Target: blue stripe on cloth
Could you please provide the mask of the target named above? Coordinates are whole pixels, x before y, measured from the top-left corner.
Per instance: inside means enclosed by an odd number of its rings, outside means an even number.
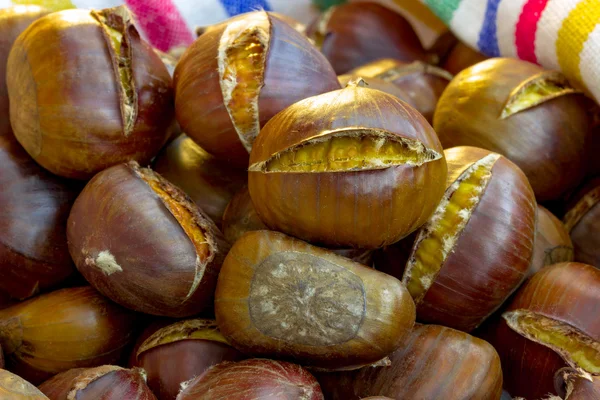
[[[492,57],[496,57],[500,56],[499,47],[497,37],[497,16],[499,4],[502,0],[488,0],[482,28],[477,45],[482,53]]]
[[[266,0],[218,0],[221,2],[229,16],[232,16],[248,12],[264,9],[266,11],[272,11],[270,6]]]

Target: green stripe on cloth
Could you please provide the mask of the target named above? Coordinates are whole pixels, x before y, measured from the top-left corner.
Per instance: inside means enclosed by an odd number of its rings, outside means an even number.
[[[439,17],[447,24],[449,24],[455,12],[462,0],[424,0],[424,1],[438,17]]]

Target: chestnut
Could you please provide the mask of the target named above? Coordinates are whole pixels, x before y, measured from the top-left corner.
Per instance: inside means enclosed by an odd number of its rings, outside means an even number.
[[[344,74],[352,69],[373,61],[383,58],[391,58],[407,62],[418,61],[427,61],[428,56],[412,26],[406,18],[385,6],[374,2],[359,1],[332,7],[324,13],[308,27],[307,34],[317,45],[330,62],[337,74]]]
[[[405,345],[390,355],[391,365],[386,367],[366,367],[359,370],[317,374],[317,378],[327,399],[336,400],[353,400],[375,395],[386,396],[395,399],[443,399],[447,400],[480,399],[499,400],[502,392],[502,373],[499,356],[491,345],[466,333],[435,325],[417,325],[410,335]]]
[[[10,119],[15,136],[35,161],[55,174],[69,178],[88,179],[101,170],[118,163],[131,160],[147,163],[160,149],[166,141],[174,117],[172,80],[162,61],[150,46],[142,40],[132,23],[129,11],[123,6],[99,11],[67,10],[53,13],[39,19],[17,38],[12,48],[7,64],[7,84],[10,103]]]
[[[445,157],[448,164],[448,188],[437,208],[429,220],[418,233],[405,268],[402,281],[411,294],[417,306],[417,320],[425,322],[438,324],[469,332],[477,327],[492,313],[518,288],[525,278],[532,258],[535,232],[536,201],[530,185],[522,171],[504,156],[474,147],[457,147],[445,151]]]
[[[22,378],[6,370],[0,369],[0,398],[8,400],[49,400],[44,394],[33,385]]]
[[[488,325],[481,335],[495,347],[501,358],[504,375],[504,388],[514,396],[521,396],[531,400],[538,399],[549,393],[555,393],[554,375],[560,368],[568,366],[596,375],[600,373],[600,323],[597,317],[598,304],[600,304],[600,270],[585,264],[571,262],[557,264],[541,269],[519,290],[501,316],[497,315]]]
[[[489,58],[483,54],[473,49],[464,43],[459,41],[446,56],[440,60],[439,65],[440,66],[451,74],[456,75],[462,71]]]
[[[277,232],[257,231],[245,234],[233,246],[226,258],[219,276],[215,297],[215,314],[220,331],[234,347],[250,355],[285,359],[312,367],[329,370],[358,368],[378,362],[403,344],[414,323],[415,315],[414,304],[407,291],[398,280],[333,253]]]
[[[428,64],[418,61],[412,63],[408,63],[391,59],[381,59],[354,69],[349,72],[353,76],[360,76],[364,78],[369,82],[373,78],[379,79],[393,84],[399,88],[410,97],[409,104],[413,105],[431,124],[435,109],[441,95],[453,77],[451,74],[446,71]]]
[[[416,105],[410,95],[398,86],[391,82],[386,81],[382,79],[371,77],[365,78],[362,76],[354,74],[346,74],[338,76],[339,83],[344,87],[349,83],[357,80],[358,79],[363,79],[367,87],[371,89],[379,90],[394,96],[406,103],[415,109]]]
[[[538,205],[536,227],[536,233],[533,258],[528,273],[528,277],[539,271],[543,267],[557,263],[573,261],[574,253],[573,245],[568,232],[562,222],[547,209],[542,206]]]
[[[495,58],[477,64],[459,73],[446,89],[439,101],[434,118],[434,128],[445,148],[464,145],[484,148],[502,154],[519,166],[528,178],[539,202],[558,199],[580,183],[586,172],[586,152],[591,136],[591,118],[588,112],[588,101],[585,96],[570,86],[565,76],[557,72],[544,70],[538,66],[521,60],[502,58]]]
[[[11,133],[9,117],[9,100],[6,85],[6,65],[10,50],[17,37],[21,33],[33,22],[39,18],[50,13],[48,9],[33,5],[24,6],[22,5],[0,9],[0,137]]]
[[[99,399],[106,400],[156,400],[157,398],[147,386],[144,371],[138,368],[126,369],[111,365],[107,365],[89,369],[78,368],[63,372],[46,381],[38,387],[50,400],[95,400]]]
[[[219,269],[229,246],[213,222],[179,189],[150,169],[141,168],[135,161],[114,166],[96,175],[86,186],[75,202],[68,219],[67,234],[70,252],[79,271],[96,289],[112,300],[128,308],[148,314],[172,317],[185,317],[210,309]]]
[[[159,330],[145,340],[137,351],[138,365],[146,371],[148,379],[148,385],[161,400],[174,400],[181,389],[181,384],[201,375],[211,367],[224,361],[238,361],[246,358],[243,354],[231,346],[219,331],[215,321],[203,319],[191,319],[174,323]]]
[[[245,170],[236,169],[212,156],[199,146],[191,139],[185,135],[181,135],[171,143],[159,154],[154,162],[154,170],[162,176],[183,190],[216,224],[220,227],[225,209],[235,193],[247,184],[247,174]]]
[[[261,127],[274,115],[291,104],[308,97],[340,88],[335,73],[325,58],[305,37],[276,16],[259,10],[222,24],[200,36],[185,53],[176,68],[174,77],[176,114],[183,131],[208,152],[238,167],[247,169],[249,153]]]
[[[572,196],[568,206],[568,210],[563,219],[566,228],[569,233],[575,250],[574,259],[579,262],[586,263],[594,266],[600,269],[600,177],[590,181],[584,185]]]
[[[283,232],[313,243],[333,248],[354,247],[368,249],[379,248],[397,241],[419,228],[429,218],[443,194],[446,177],[446,163],[436,134],[424,118],[415,110],[394,96],[365,87],[363,80],[350,83],[345,89],[316,96],[294,104],[278,114],[265,125],[257,139],[251,155],[249,173],[249,192],[260,219],[271,229]]]
[[[0,136],[0,206],[3,210],[0,214],[0,291],[19,299],[27,298],[65,281],[75,270],[74,266],[68,251],[66,232],[66,223],[70,208],[81,188],[79,184],[54,176],[35,163],[23,149],[10,132]]]
[[[91,287],[63,289],[39,296],[0,311],[0,343],[4,352],[8,368],[30,382],[38,384],[56,374],[76,367],[91,367],[112,363],[118,360],[126,345],[132,341],[137,320],[135,314],[107,300]]]
[[[584,371],[571,368],[563,368],[555,373],[555,389],[562,399],[569,400],[596,400],[600,399],[600,377],[589,374]]]
[[[219,399],[260,400],[324,400],[318,381],[311,374],[300,366],[286,362],[263,359],[251,359],[235,363],[224,362],[212,368],[206,373],[184,384],[176,400]]]
[[[244,187],[234,195],[225,210],[223,217],[223,233],[227,241],[233,244],[246,232],[268,229],[257,214],[253,204],[247,187]]]
[[[253,13],[250,12],[248,13],[244,13],[228,19],[228,20],[211,25],[203,26],[196,27],[195,32],[198,37],[205,33],[219,29],[222,25],[226,25],[241,19],[246,18]],[[294,18],[288,15],[275,12],[269,12],[269,14],[281,20],[286,23],[291,27],[301,34],[305,34],[306,29],[306,25],[302,23]]]
[[[140,364],[137,355],[139,349],[144,342],[157,331],[169,325],[173,324],[176,320],[171,318],[153,317],[149,323],[148,323],[137,337],[134,343],[130,352],[126,364],[129,368],[140,367]]]

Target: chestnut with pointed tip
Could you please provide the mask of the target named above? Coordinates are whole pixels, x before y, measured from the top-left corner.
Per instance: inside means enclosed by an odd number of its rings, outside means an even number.
[[[394,96],[416,109],[416,105],[410,95],[402,89],[393,83],[378,78],[368,77],[363,77],[362,75],[352,74],[345,74],[337,77],[342,87],[346,87],[351,82],[364,78],[364,82],[366,83],[366,87],[384,92]]]
[[[281,361],[262,359],[251,359],[235,363],[231,362],[224,362],[212,368],[206,373],[184,384],[182,390],[176,400],[218,399],[257,400],[324,400],[319,384],[315,378],[301,366]]]
[[[354,369],[380,361],[403,344],[414,323],[414,304],[407,291],[398,280],[333,253],[277,232],[267,231],[256,231],[245,234],[236,242],[227,256],[219,276],[215,298],[215,314],[220,331],[233,346],[247,354],[264,357],[285,359],[308,366],[324,369]]]
[[[536,234],[534,246],[534,255],[528,273],[528,277],[539,271],[543,267],[558,263],[573,261],[574,250],[573,245],[568,232],[562,222],[548,210],[542,206],[538,205],[536,228]]]
[[[219,268],[229,247],[216,226],[182,191],[151,170],[139,166],[135,161],[112,167],[96,175],[86,186],[75,202],[68,219],[67,232],[70,252],[78,269],[91,284],[107,297],[128,308],[149,314],[173,317],[183,317],[199,313],[211,307]]]
[[[332,7],[324,13],[308,27],[307,34],[317,45],[330,62],[337,74],[344,74],[352,69],[373,61],[384,58],[391,58],[407,62],[418,61],[427,61],[428,57],[416,33],[408,20],[398,13],[383,5],[373,2],[358,1]]]
[[[148,385],[160,400],[174,400],[181,389],[181,384],[201,375],[211,367],[224,361],[238,361],[246,358],[243,354],[231,346],[219,331],[214,320],[191,319],[174,323],[159,330],[145,340],[137,351],[137,357],[140,367],[146,371],[148,379]]]
[[[82,368],[72,369],[59,374],[41,384],[38,388],[51,400],[156,400],[157,398],[146,384],[145,372],[139,368],[127,369],[111,365],[105,365],[99,367],[87,369]]]
[[[433,129],[418,112],[394,96],[365,87],[363,80],[350,84],[344,89],[313,97],[297,103],[279,113],[262,129],[251,154],[249,173],[249,192],[259,217],[271,229],[283,232],[310,242],[332,248],[354,247],[368,249],[379,248],[397,241],[419,228],[429,218],[443,194],[446,177],[446,164],[441,146]]]
[[[178,64],[174,76],[176,110],[177,118],[184,132],[208,152],[238,167],[247,168],[249,153],[261,127],[278,112],[296,102],[308,97],[340,88],[335,73],[325,58],[307,39],[278,17],[262,11],[256,11],[222,24],[215,29],[202,34],[186,52]]]
[[[396,399],[429,399],[462,400],[466,399],[499,400],[502,392],[502,373],[499,356],[491,345],[466,333],[435,325],[417,325],[411,333],[405,345],[390,355],[391,365],[387,367],[366,367],[359,370],[316,374],[326,398],[333,400],[357,400],[364,396],[386,396]]]
[[[89,286],[59,290],[42,295],[0,311],[0,343],[4,351],[8,368],[36,385],[56,374],[72,368],[96,366],[116,362],[126,347],[133,339],[138,317],[133,313],[109,301]]]
[[[556,372],[554,382],[556,391],[563,400],[600,400],[600,376],[595,376],[580,370],[569,367],[563,368]]]
[[[429,221],[423,226],[417,235],[403,275],[403,282],[411,294],[417,306],[417,320],[425,322],[438,324],[469,332],[477,327],[491,314],[518,288],[525,278],[533,255],[536,203],[534,194],[523,172],[504,156],[481,149],[470,147],[458,147],[444,151],[448,167],[448,189]]]
[[[530,181],[538,201],[546,201],[558,199],[580,183],[586,173],[587,151],[591,138],[591,117],[588,113],[588,101],[584,95],[573,88],[561,72],[547,71],[536,65],[516,59],[494,58],[475,65],[459,73],[443,93],[435,113],[433,126],[444,148],[463,145],[481,147],[505,156],[521,168]]]
[[[0,369],[0,398],[8,400],[50,400],[44,394],[33,385],[24,379],[4,369]]]
[[[129,11],[124,6],[99,11],[79,10],[67,10],[53,13],[37,20],[15,41],[8,60],[7,75],[11,124],[16,137],[30,155],[43,167],[60,176],[78,179],[88,179],[101,170],[124,161],[135,160],[145,163],[149,162],[166,142],[174,116],[172,80],[162,61],[149,45],[142,40],[134,26]]]

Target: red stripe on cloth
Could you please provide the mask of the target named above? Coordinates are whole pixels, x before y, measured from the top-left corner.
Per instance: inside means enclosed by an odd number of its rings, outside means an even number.
[[[175,46],[188,45],[194,41],[194,37],[191,31],[187,26],[185,21],[172,0],[125,0],[128,6],[135,16],[136,20],[136,26],[141,29],[149,42],[156,48],[165,52]]]
[[[535,40],[538,27],[538,23],[545,8],[549,0],[529,0],[523,7],[522,11],[516,26],[515,38],[515,42],[518,58],[535,63],[537,63],[537,57],[535,53]]]

